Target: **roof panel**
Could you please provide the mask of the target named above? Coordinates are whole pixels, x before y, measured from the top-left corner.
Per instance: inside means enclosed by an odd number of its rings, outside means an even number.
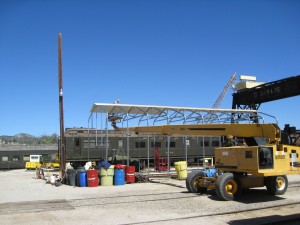
[[[181,111],[197,112],[200,111],[209,113],[213,112],[240,113],[255,113],[258,111],[256,110],[245,110],[225,109],[205,108],[183,107],[166,106],[144,105],[120,104],[108,103],[94,103],[90,111],[92,113],[96,112],[101,113],[120,113],[141,114],[158,115],[167,110],[176,111],[180,112]]]
[[[190,123],[194,124],[203,123],[209,124],[210,123],[249,123],[264,121],[266,117],[278,123],[276,117],[260,112],[257,110],[231,109],[207,108],[182,107],[166,106],[144,105],[123,104],[113,103],[94,103],[90,111],[92,113],[103,113],[112,114],[117,117],[121,117],[122,121],[137,120],[140,122],[146,120],[153,123],[162,122],[169,124],[172,123],[180,123],[185,124]]]

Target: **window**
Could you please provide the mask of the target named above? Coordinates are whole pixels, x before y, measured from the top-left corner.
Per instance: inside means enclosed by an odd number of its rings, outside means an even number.
[[[8,161],[8,156],[2,156],[2,159],[1,159],[4,163],[4,161]]]
[[[106,140],[107,142],[106,138],[98,138],[98,144],[97,145],[101,147],[106,147]],[[110,140],[108,140],[108,141],[107,144],[108,142],[107,146],[110,146]],[[90,141],[91,145],[94,145],[91,140]],[[87,139],[86,141],[85,139],[85,143],[88,143]],[[87,144],[86,146],[88,146]]]
[[[74,141],[74,146],[76,147],[80,147],[80,139],[79,138],[75,138]]]
[[[253,153],[250,149],[249,151],[245,151],[245,158],[253,158]]]
[[[119,148],[123,148],[123,140],[121,139],[122,140],[118,140],[118,146]]]
[[[161,142],[151,142],[151,148],[157,147],[160,148],[161,146]]]
[[[78,137],[79,142],[77,144],[79,145],[75,145],[77,143],[74,143],[74,148],[75,147],[79,148],[78,149],[82,147],[81,142],[82,140],[83,142],[83,148],[95,148],[96,145],[101,147],[106,146],[106,139],[104,139],[98,138],[96,143],[96,139],[95,138],[87,139],[81,139],[81,141]],[[108,142],[107,146],[109,146],[109,139]],[[101,142],[102,140],[102,144]]]
[[[24,155],[23,157],[23,161],[30,161],[30,156],[28,155]]]
[[[51,161],[51,156],[46,154],[43,154],[42,157],[42,159],[40,160],[45,161]]]
[[[34,160],[38,160],[39,158],[39,156],[31,156],[31,159]]]
[[[217,147],[220,146],[219,143],[219,141],[212,141],[212,145],[213,147]]]
[[[176,142],[172,141],[170,141],[170,146],[171,148],[176,147]],[[168,147],[168,142],[166,142],[166,147]]]
[[[205,147],[209,147],[209,141],[204,141],[204,145]],[[201,148],[203,145],[203,141],[201,141],[200,144]]]
[[[146,142],[142,141],[140,142],[135,142],[135,147],[138,148],[145,148],[146,146]]]
[[[269,169],[273,168],[273,148],[271,147],[260,147],[259,150],[259,156],[258,154],[259,160],[259,169]]]
[[[12,160],[15,161],[19,161],[19,156],[15,155],[15,157],[14,155]]]

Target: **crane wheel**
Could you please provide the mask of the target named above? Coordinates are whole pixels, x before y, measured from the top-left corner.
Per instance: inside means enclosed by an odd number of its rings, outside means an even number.
[[[203,184],[203,177],[206,177],[206,175],[203,171],[199,170],[198,171],[194,171],[189,174],[188,175],[186,179],[186,186],[189,192],[196,193],[204,193],[208,190],[206,189],[208,188],[200,186]]]
[[[237,176],[236,178],[233,173],[224,173],[219,177],[217,178],[215,188],[217,196],[222,200],[229,201],[234,200],[238,198],[241,192],[241,186],[240,181]]]
[[[282,195],[286,192],[288,185],[288,180],[286,175],[282,175],[284,176],[274,176],[266,177],[265,184],[268,192],[272,195]]]

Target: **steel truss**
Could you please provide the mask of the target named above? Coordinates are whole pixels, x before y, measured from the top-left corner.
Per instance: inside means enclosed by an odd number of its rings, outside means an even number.
[[[230,109],[201,108],[181,107],[161,106],[139,105],[131,105],[115,103],[114,104],[100,103],[94,103],[90,111],[91,113],[88,120],[89,126],[93,131],[95,124],[96,140],[97,144],[97,130],[106,131],[106,144],[108,142],[108,131],[109,121],[113,128],[126,128],[143,125],[150,126],[165,124],[211,124],[246,123],[264,123],[266,117],[276,123],[278,123],[276,118],[270,115],[254,110]],[[125,132],[121,135],[127,139],[127,165],[129,165],[130,152],[129,143],[130,134]],[[147,149],[148,151],[148,172],[150,171],[149,166],[149,153],[150,149],[149,142],[151,136],[147,135],[148,143]],[[168,143],[168,172],[170,172],[170,148]],[[106,145],[106,161],[108,157],[108,145]],[[170,135],[166,138],[170,143]],[[99,129],[99,118],[101,126]],[[96,123],[93,122],[96,117]],[[203,151],[203,157],[206,155]],[[187,157],[187,150],[186,152],[186,159]],[[101,114],[100,118],[98,114]],[[105,129],[103,127],[104,123]]]

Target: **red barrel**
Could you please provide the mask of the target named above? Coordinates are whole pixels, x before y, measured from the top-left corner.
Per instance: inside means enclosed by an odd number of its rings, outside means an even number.
[[[126,166],[125,169],[125,179],[126,183],[134,183],[135,181],[135,166]]]
[[[97,187],[99,182],[98,175],[98,171],[96,170],[88,170],[87,173],[87,179],[88,187]]]

